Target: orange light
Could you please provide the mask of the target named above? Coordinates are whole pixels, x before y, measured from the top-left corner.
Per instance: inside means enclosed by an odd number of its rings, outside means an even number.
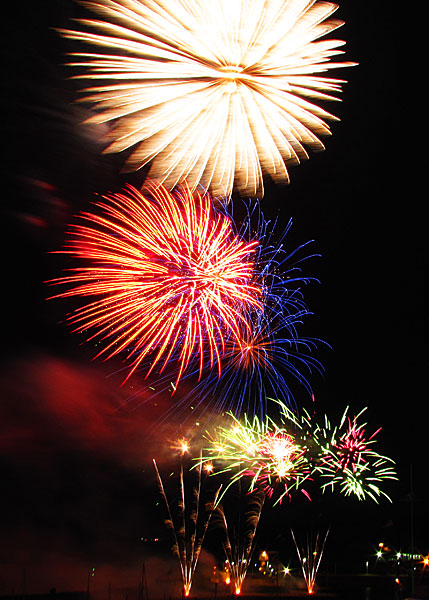
[[[181,437],[174,441],[170,446],[171,449],[178,452],[182,455],[183,455],[189,452],[190,448],[190,446],[189,442],[185,437]]]
[[[226,585],[229,585],[231,581],[229,576],[227,576],[225,580]]]

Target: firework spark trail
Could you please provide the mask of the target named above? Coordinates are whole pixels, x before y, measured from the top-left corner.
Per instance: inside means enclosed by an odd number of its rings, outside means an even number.
[[[189,596],[194,576],[205,535],[221,488],[215,492],[213,501],[205,504],[205,515],[201,516],[201,489],[202,461],[198,469],[197,485],[193,488],[192,505],[189,511],[186,510],[185,488],[183,470],[183,464],[181,464],[179,479],[179,491],[178,514],[175,521],[155,459],[153,461],[160,491],[166,507],[168,517],[165,522],[168,529],[172,532],[174,543],[172,549],[173,553],[179,558],[184,595]]]
[[[241,509],[242,501],[239,502],[238,507],[240,518],[231,520],[232,526],[228,525],[224,509],[222,505],[218,505],[216,512],[220,518],[220,522],[223,530],[224,536],[222,544],[224,551],[229,572],[233,581],[235,595],[240,595],[254,549],[255,536],[265,499],[265,492],[256,489],[253,493],[247,496],[247,508],[241,519]]]
[[[131,366],[128,377],[145,361],[151,363],[148,374],[157,366],[161,371],[173,360],[177,365],[176,386],[190,363],[196,364],[199,378],[205,366],[216,367],[219,375],[226,342],[243,346],[243,333],[252,326],[247,319],[252,310],[261,310],[262,286],[254,281],[254,257],[257,240],[246,242],[237,235],[232,220],[225,214],[215,209],[208,194],[201,195],[184,186],[171,195],[164,187],[148,184],[146,195],[129,186],[126,192],[103,197],[104,201],[95,204],[102,215],[85,213],[81,217],[84,223],[76,225],[71,229],[69,245],[62,252],[84,262],[84,266],[71,269],[72,274],[49,282],[67,286],[68,290],[53,297],[83,296],[96,298],[70,315],[68,321],[76,325],[76,332],[96,331],[89,339],[97,338],[106,343],[98,355],[107,358],[127,350]]]
[[[292,535],[300,562],[304,579],[306,583],[307,589],[309,594],[313,594],[317,574],[320,564],[329,530],[326,533],[321,544],[320,533],[317,531],[315,542],[313,543],[311,538],[307,537],[307,542],[306,549],[299,547],[294,534],[292,530],[291,531]]]
[[[186,179],[193,190],[200,183],[217,194],[230,196],[233,185],[247,194],[263,193],[263,172],[278,181],[289,181],[287,163],[295,164],[308,157],[306,147],[316,150],[325,148],[318,136],[331,134],[326,120],[339,120],[312,101],[339,100],[334,94],[340,92],[343,80],[320,75],[332,69],[354,65],[350,62],[331,62],[332,58],[342,54],[343,40],[323,39],[344,23],[331,17],[338,7],[331,2],[308,0],[238,0],[232,3],[228,0],[195,1],[190,4],[177,0],[155,0],[149,4],[138,0],[93,0],[82,3],[90,10],[101,15],[101,19],[80,19],[81,30],[59,30],[62,35],[74,41],[97,47],[97,52],[73,52],[71,66],[81,69],[76,78],[100,82],[96,86],[85,88],[83,100],[96,104],[96,113],[87,121],[93,123],[113,122],[106,152],[119,152],[132,149],[126,168],[135,170],[152,161],[151,176],[162,181],[170,189]]]

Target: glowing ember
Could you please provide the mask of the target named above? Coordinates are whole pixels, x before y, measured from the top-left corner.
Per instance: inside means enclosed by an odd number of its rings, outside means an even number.
[[[185,438],[182,437],[175,442],[171,445],[171,449],[172,449],[178,452],[182,455],[183,455],[189,452],[190,448],[189,441]]]

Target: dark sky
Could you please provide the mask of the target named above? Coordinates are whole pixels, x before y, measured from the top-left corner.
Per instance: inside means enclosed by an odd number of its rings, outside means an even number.
[[[168,457],[168,435],[180,425],[174,421],[154,430],[152,426],[172,402],[168,397],[149,404],[128,403],[129,396],[139,387],[138,379],[121,388],[114,365],[91,361],[94,352],[59,323],[64,317],[64,305],[44,300],[49,293],[44,282],[60,274],[61,258],[48,252],[60,249],[70,217],[90,204],[94,194],[116,189],[126,182],[138,183],[142,176],[119,173],[123,158],[102,153],[100,131],[81,124],[89,108],[75,103],[78,87],[63,64],[66,44],[52,29],[65,26],[82,10],[69,0],[13,4],[6,35],[6,108],[3,114],[6,191],[2,194],[3,250],[3,309],[0,422],[2,501],[1,522],[0,593],[85,588],[87,570],[95,564],[101,574],[97,586],[134,580],[141,560],[153,551],[139,539],[164,535],[151,459],[155,455],[166,473],[175,468]],[[359,544],[378,542],[383,534],[400,550],[409,543],[408,517],[411,468],[415,495],[415,539],[422,551],[429,552],[429,488],[425,471],[427,440],[426,340],[427,312],[424,292],[428,267],[424,194],[420,189],[409,130],[419,128],[418,116],[406,116],[401,91],[399,20],[388,2],[380,1],[371,6],[349,1],[341,3],[339,16],[347,21],[340,34],[347,41],[345,57],[360,64],[340,74],[350,82],[344,86],[343,102],[327,107],[342,119],[332,126],[333,136],[326,141],[326,152],[312,155],[306,163],[292,169],[290,186],[267,185],[262,208],[285,224],[292,218],[291,247],[314,238],[313,249],[322,256],[307,263],[308,274],[321,280],[306,290],[306,300],[315,315],[306,323],[306,334],[326,340],[333,348],[323,353],[325,376],[314,376],[313,386],[320,411],[338,416],[347,404],[357,411],[367,405],[368,430],[382,429],[379,449],[396,460],[400,481],[387,487],[394,503],[377,506],[336,499],[315,501],[311,509],[301,503],[266,511],[260,542],[288,548],[288,528],[310,521],[332,522],[332,556],[340,543]],[[151,559],[154,573],[167,554]]]

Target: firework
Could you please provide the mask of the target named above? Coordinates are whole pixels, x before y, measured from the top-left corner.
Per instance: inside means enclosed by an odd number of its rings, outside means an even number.
[[[189,390],[174,407],[174,411],[186,412],[191,406],[203,412],[209,406],[220,412],[231,409],[237,417],[242,411],[255,412],[263,419],[267,409],[267,398],[280,394],[290,405],[294,404],[295,385],[309,394],[313,393],[307,374],[323,371],[322,364],[310,354],[323,343],[319,340],[300,337],[299,328],[310,313],[304,300],[303,287],[315,280],[303,274],[303,263],[317,255],[306,253],[308,242],[290,250],[287,238],[292,222],[281,232],[277,231],[277,223],[265,219],[257,203],[248,204],[240,201],[230,204],[228,212],[233,220],[238,222],[238,235],[249,244],[257,240],[254,256],[253,281],[261,291],[259,307],[248,303],[241,308],[247,311],[246,322],[252,325],[241,329],[241,344],[237,344],[232,336],[226,341],[221,363],[221,378],[215,369],[205,371],[199,382],[195,381],[199,375],[198,366],[186,373],[189,385],[182,386]],[[168,373],[165,378],[156,380],[156,389],[160,392],[170,388]]]
[[[377,443],[376,436],[382,428],[380,428],[370,435],[366,435],[366,423],[359,423],[359,419],[366,409],[362,411],[353,417],[349,417],[347,407],[338,426],[333,426],[326,415],[319,422],[310,416],[308,412],[304,411],[300,419],[295,419],[297,430],[295,434],[300,444],[307,444],[309,451],[307,455],[312,462],[314,470],[317,471],[322,481],[322,491],[329,489],[333,490],[337,489],[346,496],[354,495],[363,500],[368,497],[377,502],[380,496],[389,498],[385,492],[380,489],[379,484],[386,479],[397,480],[393,460],[376,452],[373,445]],[[287,418],[287,407],[282,407],[282,414]]]
[[[306,457],[306,447],[298,445],[290,431],[283,427],[278,427],[268,415],[262,421],[255,415],[251,421],[247,415],[240,421],[231,413],[227,413],[232,420],[232,425],[228,427],[219,427],[214,437],[207,435],[211,445],[205,449],[208,454],[202,457],[202,462],[211,461],[218,462],[222,467],[218,473],[227,472],[231,474],[230,482],[223,492],[222,496],[233,483],[244,478],[250,478],[249,491],[260,488],[271,498],[276,488],[280,488],[280,494],[275,503],[279,502],[294,489],[301,487],[302,483],[311,475],[312,469]],[[307,495],[306,490],[301,490]]]
[[[251,419],[246,415],[240,421],[230,412],[231,426],[219,426],[213,434],[208,433],[207,438],[210,445],[204,450],[208,453],[201,460],[217,462],[221,467],[219,473],[226,472],[231,474],[230,485],[242,478],[250,478],[249,489],[262,488],[271,497],[276,489],[282,490],[276,504],[292,490],[300,488],[305,481],[321,479],[321,491],[338,489],[344,496],[355,495],[361,500],[369,498],[377,502],[381,496],[389,497],[378,485],[388,479],[397,479],[392,460],[376,452],[373,447],[376,442],[375,436],[379,430],[366,438],[365,433],[365,424],[359,424],[358,420],[364,411],[352,418],[347,418],[347,408],[339,425],[333,428],[326,414],[322,420],[322,426],[306,412],[299,417],[281,401],[275,400],[280,409],[279,426],[267,415],[262,421],[255,416]],[[307,490],[301,489],[307,496]]]
[[[171,194],[161,186],[148,185],[145,195],[129,186],[126,192],[105,197],[95,205],[102,215],[83,213],[81,223],[73,227],[69,244],[63,252],[83,262],[83,266],[72,269],[72,274],[50,282],[65,285],[68,289],[54,297],[79,296],[90,299],[86,305],[76,310],[68,319],[78,332],[95,331],[89,339],[98,338],[104,345],[98,356],[109,358],[126,350],[131,364],[128,376],[144,361],[151,363],[147,374],[157,367],[161,373],[171,360],[177,363],[176,386],[190,362],[196,365],[200,377],[204,366],[221,368],[221,359],[227,344],[243,346],[243,332],[250,328],[248,317],[252,310],[261,310],[262,286],[253,281],[254,257],[257,240],[246,242],[238,236],[229,217],[215,209],[208,194],[202,195],[185,187]]]
[[[247,507],[243,515],[241,515],[241,509],[242,501],[240,500],[238,504],[238,509],[240,514],[231,520],[232,525],[229,525],[223,508],[220,504],[216,510],[220,523],[222,527],[223,535],[222,545],[224,550],[228,572],[232,580],[235,595],[240,595],[242,587],[253,553],[256,530],[258,525],[265,498],[265,492],[256,489],[253,493],[247,496]]]
[[[215,493],[212,501],[206,503],[202,508],[201,501],[201,465],[198,469],[198,476],[197,483],[193,490],[190,509],[187,511],[183,470],[183,464],[181,465],[179,479],[179,499],[176,518],[173,518],[173,513],[165,491],[163,483],[155,459],[153,461],[160,491],[166,507],[167,513],[166,525],[172,533],[174,542],[172,549],[179,561],[184,592],[184,596],[189,596],[195,571],[206,532],[219,494],[219,490]]]
[[[93,123],[113,123],[106,152],[118,152],[133,149],[126,167],[133,171],[152,161],[151,176],[162,181],[170,189],[186,179],[194,190],[200,182],[215,193],[230,196],[233,185],[252,195],[263,190],[263,172],[277,180],[288,181],[287,164],[295,164],[308,157],[306,147],[316,151],[325,148],[319,138],[331,132],[326,121],[337,119],[312,101],[339,100],[331,94],[340,92],[343,80],[320,75],[334,68],[350,66],[351,62],[331,62],[332,58],[342,54],[343,40],[323,39],[344,23],[331,17],[338,7],[331,2],[308,0],[277,2],[273,0],[216,0],[185,3],[180,0],[155,0],[149,3],[138,0],[94,0],[82,3],[90,10],[101,15],[101,19],[80,19],[81,30],[60,30],[61,34],[69,39],[97,47],[97,52],[76,51],[70,64],[80,70],[75,77],[99,83],[84,90],[83,101],[96,104],[96,113],[87,121]]]
[[[280,391],[290,405],[294,404],[294,392],[291,383],[298,384],[309,396],[313,392],[306,372],[323,372],[322,364],[309,353],[317,347],[319,340],[298,338],[296,331],[292,331],[287,327],[294,324],[295,319],[300,325],[302,317],[309,313],[295,314],[276,319],[265,312],[255,316],[251,329],[243,331],[243,346],[228,345],[222,361],[222,377],[218,378],[215,373],[209,373],[191,392],[193,404],[201,404],[210,398],[219,412],[229,408],[238,416],[244,409],[248,413],[257,412],[262,420],[267,410],[267,399]]]
[[[181,437],[173,442],[170,446],[170,448],[176,452],[178,452],[182,457],[190,451],[190,446],[189,441],[186,437]]]
[[[345,410],[339,427],[332,430],[329,445],[324,446],[324,453],[321,457],[318,467],[323,482],[322,489],[332,489],[339,488],[340,492],[347,496],[354,495],[363,500],[368,497],[377,502],[380,496],[389,497],[385,492],[380,489],[379,483],[387,479],[396,480],[397,478],[394,468],[394,463],[391,459],[376,452],[373,447],[377,441],[375,437],[381,428],[370,435],[366,435],[366,423],[358,423],[358,419],[366,409],[362,410],[359,414],[351,418],[347,416],[348,409]],[[327,438],[329,433],[325,432],[322,437]],[[327,420],[328,427],[331,424]]]
[[[328,530],[325,535],[322,542],[319,532],[317,532],[314,542],[311,537],[307,537],[307,541],[306,548],[298,546],[294,533],[291,531],[301,566],[303,575],[309,595],[313,593],[315,584],[316,577],[320,564],[329,530]]]

